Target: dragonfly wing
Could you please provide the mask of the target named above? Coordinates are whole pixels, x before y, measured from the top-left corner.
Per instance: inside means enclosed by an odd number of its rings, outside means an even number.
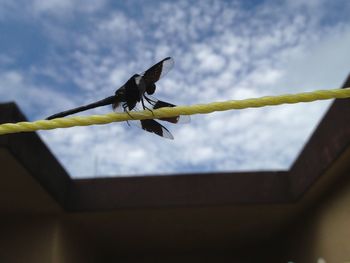
[[[146,86],[147,86],[151,85],[155,83],[172,69],[174,62],[173,58],[169,57],[167,57],[151,67],[142,74],[141,74],[143,77],[144,82],[145,80]]]
[[[156,121],[152,119],[149,119],[145,120],[128,120],[127,122],[129,126],[135,126],[149,132],[153,133],[162,137],[170,139],[174,139],[173,135],[171,134],[169,130],[162,125]],[[120,112],[126,112],[125,108],[126,106],[122,104],[119,104],[118,106],[114,108],[115,111]],[[132,111],[132,112],[137,111],[139,111],[141,106],[142,106],[139,102]]]
[[[145,98],[145,100],[150,104],[152,109],[158,109],[164,107],[175,107],[176,105],[163,101],[159,100],[152,96],[148,95],[143,97]],[[166,121],[176,124],[179,123],[189,123],[190,121],[190,116],[186,115],[182,115],[173,117],[165,118],[159,118],[159,120]]]
[[[132,121],[134,124],[142,129],[151,133],[153,133],[162,137],[173,140],[174,138],[170,131],[162,125],[156,121],[152,119],[146,119],[148,120]]]

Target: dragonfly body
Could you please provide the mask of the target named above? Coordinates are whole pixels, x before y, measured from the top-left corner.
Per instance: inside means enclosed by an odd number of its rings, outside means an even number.
[[[134,74],[123,86],[116,90],[115,95],[106,98],[96,102],[69,110],[65,111],[50,116],[46,119],[51,119],[63,117],[90,109],[107,105],[111,105],[115,111],[122,111],[126,112],[142,109],[152,110],[164,107],[175,107],[175,105],[164,101],[161,101],[151,96],[155,91],[156,87],[155,83],[173,67],[173,58],[167,57],[147,70],[142,74]],[[138,126],[146,131],[153,133],[166,138],[173,139],[173,137],[169,131],[163,125],[152,119],[146,120],[132,121]],[[189,121],[189,116],[175,116],[177,117],[161,118],[161,120],[173,123],[177,123],[181,121]]]
[[[143,103],[143,98],[147,88],[146,89],[146,84],[141,75],[137,74],[136,74],[130,78],[123,86],[116,91],[115,96],[115,103],[113,104],[113,108],[117,108],[121,103],[123,105],[123,109],[128,110],[130,111],[134,109],[137,103]]]

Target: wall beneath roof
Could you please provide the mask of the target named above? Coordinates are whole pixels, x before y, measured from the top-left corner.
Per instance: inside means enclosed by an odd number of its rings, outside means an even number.
[[[289,230],[289,234],[284,235],[290,240],[287,246],[287,256],[284,262],[291,261],[296,263],[301,262],[316,263],[319,258],[323,259],[327,262],[335,262],[337,263],[350,262],[350,169],[348,168],[350,161],[350,150],[348,149],[340,158],[327,176],[329,178],[339,176],[336,181],[325,194],[316,204],[301,215],[298,220]]]
[[[79,230],[79,226],[67,221],[62,218],[55,228],[55,233],[54,237],[55,241],[53,247],[53,263],[73,263],[82,262],[86,263],[93,262],[100,262],[99,258],[97,255],[98,245],[83,232]]]
[[[0,240],[0,262],[9,262],[13,263],[26,262],[52,262],[55,226],[57,223],[55,219],[50,217],[46,217],[15,215],[16,216],[2,215],[0,223],[0,231],[1,235]]]
[[[0,222],[0,262],[13,263],[32,262],[41,263],[54,263],[99,262],[94,255],[96,251],[94,247],[90,246],[90,242],[84,234],[75,229],[72,225],[65,222],[57,216],[18,214],[2,216]]]
[[[0,262],[13,263],[31,262],[42,263],[47,263],[94,262],[94,254],[95,250],[89,247],[90,242],[85,233],[78,232],[78,228],[71,223],[67,223],[65,218],[66,214],[57,202],[38,182],[16,157],[9,151],[5,148],[0,146],[0,162],[1,166],[0,179]]]

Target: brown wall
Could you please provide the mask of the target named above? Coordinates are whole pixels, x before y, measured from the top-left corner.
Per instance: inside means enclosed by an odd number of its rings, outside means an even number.
[[[52,262],[54,238],[54,228],[57,223],[54,218],[46,217],[37,217],[17,215],[15,216],[7,216],[6,218],[2,217],[1,221],[0,230],[1,235],[0,242],[0,262],[14,263],[25,262]]]
[[[86,263],[93,262],[99,262],[98,258],[96,255],[97,249],[96,244],[93,244],[91,239],[88,238],[85,233],[84,233],[79,230],[79,226],[67,222],[62,218],[59,223],[56,225],[54,238],[55,240],[53,247],[53,263],[73,263],[82,262]]]
[[[322,258],[327,262],[337,263],[350,262],[350,171],[346,171],[337,183],[333,185],[332,190],[330,191],[318,201],[317,205],[311,208],[300,216],[297,222],[289,229],[289,233],[285,237],[290,240],[287,244],[287,255],[286,260],[290,260],[294,262],[317,262],[317,259]]]
[[[78,232],[74,227],[68,224],[64,223],[64,220],[59,219],[57,215],[53,216],[34,216],[22,214],[12,215],[2,216],[0,222],[0,262],[13,263],[31,262],[42,263],[49,263],[92,262],[98,262],[95,257],[94,250],[88,246],[90,242],[86,238],[83,233]]]

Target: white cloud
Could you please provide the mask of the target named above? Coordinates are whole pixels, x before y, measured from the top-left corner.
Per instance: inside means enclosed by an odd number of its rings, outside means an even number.
[[[315,2],[302,8],[298,5],[289,3],[276,5],[269,2],[260,4],[258,8],[247,9],[236,3],[202,1],[194,5],[186,1],[158,3],[156,10],[153,5],[141,6],[136,15],[121,9],[104,10],[104,16],[92,16],[80,30],[73,29],[61,24],[48,24],[45,33],[53,26],[58,38],[51,38],[54,46],[45,61],[31,67],[31,71],[3,71],[0,75],[0,82],[12,90],[0,91],[1,96],[18,100],[25,110],[32,108],[41,108],[40,117],[83,103],[90,102],[111,95],[133,74],[142,71],[169,54],[175,58],[175,67],[157,86],[156,97],[178,104],[202,103],[230,99],[238,99],[319,89],[339,87],[346,76],[350,65],[348,51],[350,40],[350,28],[346,21],[325,25],[320,23],[324,18],[323,5]],[[224,112],[192,116],[192,123],[184,125],[165,124],[175,136],[175,141],[165,140],[122,123],[91,127],[64,129],[40,133],[71,174],[76,177],[120,175],[169,173],[194,171],[284,169],[288,168],[326,109],[328,102]],[[42,5],[40,12],[50,13],[52,9],[67,10],[75,10],[80,2],[60,3],[50,1]],[[44,84],[38,84],[37,76],[45,76],[57,82],[55,91]],[[55,50],[55,45],[69,49],[63,55]],[[318,10],[311,17],[310,13],[316,5]],[[109,111],[105,108],[93,111],[94,113]],[[90,9],[102,11],[102,6]]]
[[[47,0],[43,1],[37,0],[33,0],[31,8],[35,14],[43,14],[47,13],[53,15],[64,16],[73,12],[92,13],[97,11],[101,9],[107,2],[103,0],[98,1],[90,0]]]
[[[193,47],[193,52],[195,56],[199,63],[198,64],[198,70],[202,71],[204,73],[211,73],[211,72],[215,73],[221,71],[225,65],[225,58],[221,55],[215,53],[209,46],[205,45],[201,45]]]
[[[39,13],[44,12],[50,12],[65,11],[71,9],[73,6],[73,2],[69,0],[45,0],[47,1],[34,0],[33,3],[33,7],[34,11]]]
[[[27,112],[40,116],[40,118],[44,118],[53,112],[49,111],[56,111],[65,107],[72,107],[73,104],[71,99],[66,96],[48,88],[49,87],[43,87],[33,84],[31,79],[26,77],[24,73],[17,71],[4,71],[0,73],[0,81],[1,85],[0,92],[1,101],[15,101],[19,106]]]
[[[15,61],[15,59],[11,56],[7,54],[0,54],[0,67],[3,66],[7,66],[13,64]]]
[[[74,20],[76,15],[90,15],[98,12],[105,8],[109,0],[101,0],[97,1],[93,0],[47,0],[43,1],[37,0],[19,0],[15,1],[9,0],[0,0],[0,20],[4,20],[5,22],[12,21],[25,21],[28,23],[38,22],[45,26],[45,24],[51,24],[52,20],[60,23],[58,24],[67,24],[69,21]]]

